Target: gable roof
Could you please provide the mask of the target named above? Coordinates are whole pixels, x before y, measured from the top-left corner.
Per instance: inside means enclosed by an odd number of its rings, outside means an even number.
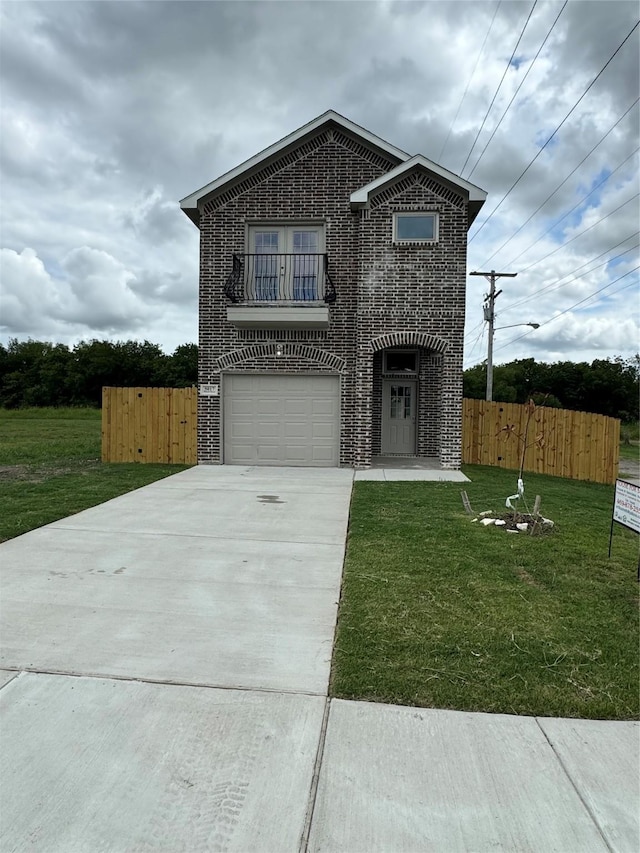
[[[421,168],[427,171],[468,198],[469,226],[473,222],[486,198],[486,192],[420,154],[412,156],[332,110],[328,110],[290,134],[181,200],[180,205],[185,214],[198,226],[202,207],[210,198],[262,168],[272,161],[298,146],[325,126],[332,124],[339,127],[398,163],[394,168],[369,184],[352,193],[350,200],[353,209],[368,206],[371,195],[384,186],[396,180],[413,169]]]
[[[325,125],[332,123],[341,127],[380,151],[401,162],[409,159],[411,156],[331,109],[324,113],[254,156],[200,189],[192,193],[180,201],[180,206],[188,217],[197,225],[199,221],[200,206],[212,195],[248,172],[255,171],[269,160],[298,144],[306,137],[314,134]]]
[[[469,227],[474,220],[487,197],[487,192],[421,155],[415,155],[400,164],[390,171],[352,193],[350,199],[352,209],[367,207],[372,194],[398,179],[403,175],[419,167],[441,179],[444,184],[451,186],[469,199]]]

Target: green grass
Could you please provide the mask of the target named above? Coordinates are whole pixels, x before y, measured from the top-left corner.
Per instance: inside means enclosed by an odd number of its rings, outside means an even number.
[[[620,436],[621,434],[621,442],[624,443],[631,440],[637,444],[640,439],[640,421],[630,421],[621,423]]]
[[[542,497],[542,513],[556,522],[553,534],[533,537],[480,526],[464,513],[458,483],[389,483],[363,482],[355,484],[331,684],[332,696],[420,706],[507,713],[630,720],[638,716],[638,536],[616,524],[611,560],[607,556],[613,493],[610,487],[529,474],[525,478],[528,503],[539,493]],[[472,482],[465,487],[475,511],[502,509],[506,495],[513,494],[517,473],[478,466],[465,469]]]
[[[640,447],[637,442],[629,444],[620,444],[620,457],[622,458],[631,459],[635,461],[640,461]]]
[[[189,466],[141,464],[101,464],[100,459],[100,443],[101,415],[100,410],[79,408],[0,410],[0,502],[3,508],[0,518],[0,542],[100,503],[181,470]]]

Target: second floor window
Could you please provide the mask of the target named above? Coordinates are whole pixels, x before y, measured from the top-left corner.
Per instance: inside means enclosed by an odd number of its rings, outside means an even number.
[[[275,225],[271,226],[252,226],[249,231],[250,254],[248,259],[246,287],[248,299],[258,301],[321,301],[324,297],[323,289],[324,269],[324,228],[319,225]]]
[[[393,243],[427,243],[438,242],[438,218],[436,213],[407,212],[403,213],[394,213],[393,226]]]

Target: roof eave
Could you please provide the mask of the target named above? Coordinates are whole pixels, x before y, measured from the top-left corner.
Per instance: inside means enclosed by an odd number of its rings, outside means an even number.
[[[180,207],[195,224],[199,224],[199,209],[206,199],[233,181],[289,148],[294,146],[307,136],[332,122],[394,158],[402,162],[410,159],[410,155],[330,109],[275,143],[203,187],[180,200]]]
[[[421,155],[415,155],[367,185],[358,189],[352,193],[350,199],[353,204],[361,204],[366,201],[371,193],[388,183],[398,178],[403,174],[417,167],[421,167],[466,192],[470,200],[485,200],[487,195],[485,191]]]
[[[389,183],[400,178],[404,174],[415,168],[420,167],[452,185],[464,193],[468,201],[469,217],[469,227],[487,198],[487,192],[465,180],[421,155],[417,155],[402,163],[389,172],[351,194],[350,198],[351,208],[355,210],[368,207],[371,195]]]

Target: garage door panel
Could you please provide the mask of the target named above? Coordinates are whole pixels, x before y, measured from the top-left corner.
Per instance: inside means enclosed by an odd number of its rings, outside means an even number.
[[[313,462],[317,465],[329,466],[333,465],[332,459],[333,457],[330,448],[314,447],[313,452]]]
[[[325,415],[333,417],[336,411],[336,404],[334,400],[315,399],[312,401],[311,412],[314,417]]]
[[[235,392],[252,391],[254,387],[254,381],[255,377],[252,375],[239,375],[228,375],[225,379],[225,386],[227,389],[231,389]]]
[[[269,444],[259,443],[256,445],[257,451],[257,462],[268,462],[278,464],[280,453],[280,448],[279,444]]]
[[[280,412],[280,402],[276,399],[265,399],[261,397],[256,400],[256,411],[260,416],[269,415],[279,416]]]
[[[339,463],[339,377],[331,376],[258,374],[244,375],[225,375],[223,383],[224,460],[228,464],[252,464],[333,466]]]
[[[238,443],[234,445],[234,451],[236,456],[237,462],[236,464],[252,464],[254,456],[254,447],[253,443],[249,444],[242,444]]]
[[[286,439],[299,439],[306,441],[309,429],[308,428],[308,424],[304,423],[290,423],[284,425],[284,434]]]
[[[234,440],[243,441],[252,440],[254,436],[254,428],[252,424],[248,423],[232,423],[231,428],[231,434]]]
[[[331,439],[334,435],[334,428],[332,424],[314,423],[312,425],[312,437],[315,439]]]
[[[231,410],[234,415],[251,415],[253,412],[255,404],[253,400],[241,398],[235,399],[231,398],[230,402]]]
[[[310,412],[310,401],[306,399],[285,398],[284,403],[284,413],[288,415],[299,415],[304,417],[308,417]]]
[[[260,422],[256,427],[255,436],[258,440],[271,439],[278,439],[281,432],[281,424],[277,422]]]
[[[335,389],[335,381],[337,377],[331,375],[319,376],[313,377],[314,387],[317,391],[319,393],[324,391],[333,394]],[[306,377],[307,382],[310,377]]]

